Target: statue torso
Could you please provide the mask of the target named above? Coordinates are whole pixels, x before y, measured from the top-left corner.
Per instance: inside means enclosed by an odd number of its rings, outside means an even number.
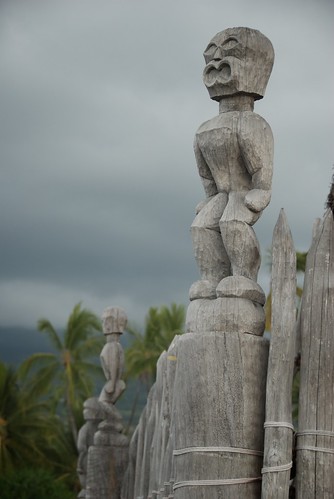
[[[219,192],[243,191],[251,189],[251,177],[246,167],[242,154],[238,139],[239,131],[239,122],[243,112],[236,111],[222,113],[201,125],[196,134],[197,143],[204,158],[210,170]]]

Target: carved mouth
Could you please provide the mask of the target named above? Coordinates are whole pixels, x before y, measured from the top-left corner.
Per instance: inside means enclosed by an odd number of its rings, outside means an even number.
[[[204,72],[204,78],[206,86],[211,86],[217,82],[226,83],[230,80],[231,76],[231,68],[229,64],[224,61],[212,61],[205,67]]]

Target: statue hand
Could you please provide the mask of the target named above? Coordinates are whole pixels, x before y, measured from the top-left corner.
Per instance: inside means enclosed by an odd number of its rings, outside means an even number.
[[[271,191],[267,190],[259,189],[251,189],[245,197],[245,204],[248,209],[256,213],[263,211],[270,202],[271,195]]]
[[[110,380],[105,384],[104,388],[106,392],[110,395],[114,393],[115,389],[115,384],[114,380]]]

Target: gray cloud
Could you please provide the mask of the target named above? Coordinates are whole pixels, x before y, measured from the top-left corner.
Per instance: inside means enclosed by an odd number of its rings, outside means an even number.
[[[201,80],[203,49],[215,33],[229,26],[246,25],[259,29],[272,40],[277,56],[265,98],[256,105],[256,111],[270,123],[275,137],[275,168],[272,203],[256,226],[263,251],[270,246],[272,231],[281,207],[285,207],[297,248],[306,250],[309,244],[313,219],[322,214],[329,185],[334,154],[332,137],[333,121],[333,66],[331,62],[333,5],[325,1],[268,2],[260,1],[250,4],[245,0],[232,5],[217,0],[172,2],[153,1],[131,2],[82,1],[78,3],[59,0],[55,2],[30,1],[4,1],[0,8],[0,94],[2,117],[0,124],[1,178],[1,324],[33,325],[39,316],[47,316],[61,325],[75,303],[81,300],[99,314],[108,304],[118,304],[126,308],[131,319],[141,321],[149,306],[181,301],[186,303],[189,286],[197,276],[189,234],[194,208],[203,195],[192,151],[193,137],[197,126],[217,112],[217,104],[210,101]],[[259,279],[264,286],[268,285],[268,274],[264,266]]]

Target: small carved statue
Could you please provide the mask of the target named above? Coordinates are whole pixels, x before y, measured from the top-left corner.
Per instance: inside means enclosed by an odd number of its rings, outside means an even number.
[[[94,436],[94,442],[91,446],[88,453],[88,463],[86,497],[90,499],[119,499],[122,481],[128,461],[128,438],[122,434],[123,429],[122,416],[114,404],[125,389],[125,383],[121,378],[124,366],[124,354],[119,339],[127,324],[127,318],[125,313],[120,307],[109,307],[103,312],[102,319],[103,332],[106,338],[106,343],[103,348],[100,357],[102,367],[106,381],[98,399],[99,404],[104,413],[103,421],[99,424]]]
[[[197,214],[191,228],[196,260],[201,274],[201,280],[194,283],[190,290],[190,299],[205,298],[216,299],[216,290],[219,283],[228,276],[237,276],[247,282],[250,288],[256,280],[260,264],[260,254],[259,245],[252,226],[259,218],[270,201],[273,159],[273,139],[270,127],[262,117],[253,112],[254,101],[262,98],[273,66],[274,52],[270,41],[259,31],[248,28],[239,27],[227,29],[215,35],[204,52],[206,65],[204,71],[204,82],[208,90],[210,98],[219,102],[219,115],[202,124],[196,133],[194,147],[198,169],[206,194],[206,199],[197,206]]]
[[[127,318],[125,312],[121,309],[117,307],[109,307],[104,312],[102,316],[103,333],[106,337],[106,343],[103,348],[100,357],[102,368],[107,381],[103,388],[99,397],[100,402],[107,405],[114,404],[123,392],[126,386],[124,381],[121,378],[124,368],[124,354],[123,349],[119,342],[120,336],[123,332],[127,323]]]
[[[77,446],[79,454],[77,467],[77,471],[82,490],[79,497],[85,497],[85,493],[87,474],[87,464],[88,450],[91,445],[93,445],[94,439],[94,435],[97,430],[99,423],[104,419],[105,415],[103,410],[96,397],[92,397],[85,401],[83,407],[83,414],[85,421],[85,423],[79,431],[78,436]]]

